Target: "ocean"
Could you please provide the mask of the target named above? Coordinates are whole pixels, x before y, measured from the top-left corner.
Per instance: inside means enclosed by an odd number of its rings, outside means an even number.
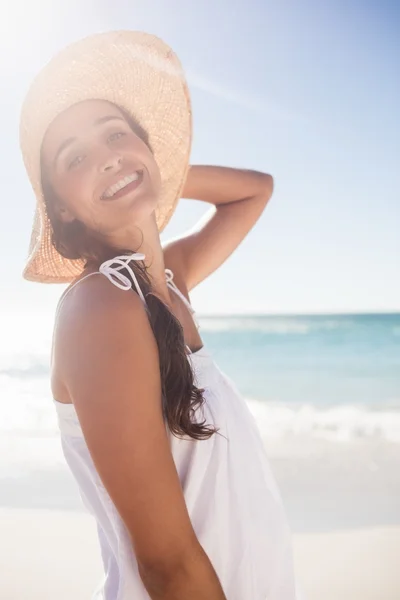
[[[400,522],[399,494],[400,490],[399,462],[400,456],[400,314],[372,314],[366,315],[268,316],[198,316],[203,341],[221,369],[234,380],[255,416],[289,513],[293,529],[323,529],[333,524],[341,526],[369,523]],[[51,399],[48,368],[52,323],[51,315],[32,317],[28,314],[2,315],[3,343],[0,350],[0,506],[41,506],[82,510],[75,485],[67,470],[61,451],[55,411]],[[340,504],[331,505],[332,491],[345,493]],[[369,503],[362,508],[360,504],[364,493],[369,493]]]
[[[221,368],[233,378],[259,418],[261,427],[266,435],[280,436],[291,432],[322,436],[339,441],[359,436],[378,436],[394,442],[400,442],[400,314],[311,316],[276,317],[266,316],[252,317],[206,318],[202,322],[205,343],[212,352]]]

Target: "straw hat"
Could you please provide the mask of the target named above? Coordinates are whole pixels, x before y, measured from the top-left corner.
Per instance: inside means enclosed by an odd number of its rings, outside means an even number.
[[[92,35],[68,46],[53,58],[41,71],[34,80],[23,103],[20,122],[20,144],[25,166],[36,196],[36,208],[28,260],[23,273],[24,278],[32,281],[68,283],[83,271],[83,261],[64,259],[51,244],[51,224],[46,214],[40,172],[40,149],[44,135],[48,127],[57,115],[77,102],[90,99],[100,99],[107,100],[125,109],[146,131],[161,174],[162,187],[156,214],[158,228],[161,232],[171,217],[180,197],[188,170],[192,128],[190,98],[181,65],[177,57],[167,45],[155,36],[141,32],[117,31]]]

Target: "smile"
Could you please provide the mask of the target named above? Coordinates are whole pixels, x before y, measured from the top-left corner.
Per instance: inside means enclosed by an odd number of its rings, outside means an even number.
[[[139,186],[143,179],[143,171],[137,171],[132,174],[120,179],[118,182],[107,188],[101,197],[102,200],[108,200],[118,198],[135,189]]]

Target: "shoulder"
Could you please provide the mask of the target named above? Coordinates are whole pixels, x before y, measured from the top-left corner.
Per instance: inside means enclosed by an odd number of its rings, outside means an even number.
[[[154,352],[156,344],[143,302],[133,290],[122,290],[113,285],[104,275],[95,274],[79,282],[64,298],[59,308],[55,324],[53,352],[53,366],[60,375],[65,373],[71,365],[87,364],[91,357],[96,358],[98,365],[103,360],[105,364],[125,349],[130,351],[136,347],[142,350],[147,349]]]
[[[107,320],[136,319],[145,314],[145,309],[139,296],[131,290],[122,290],[113,285],[102,273],[95,273],[92,275],[79,281],[65,296],[61,298],[57,315],[57,324],[62,325],[66,323],[70,326],[78,326],[94,324],[98,318]]]

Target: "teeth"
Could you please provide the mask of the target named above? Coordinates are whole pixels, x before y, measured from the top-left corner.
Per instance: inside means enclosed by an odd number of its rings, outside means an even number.
[[[120,190],[132,182],[138,179],[139,178],[139,174],[140,173],[136,172],[133,174],[125,177],[115,184],[111,186],[104,192],[103,197],[104,198],[110,198],[114,195]]]

